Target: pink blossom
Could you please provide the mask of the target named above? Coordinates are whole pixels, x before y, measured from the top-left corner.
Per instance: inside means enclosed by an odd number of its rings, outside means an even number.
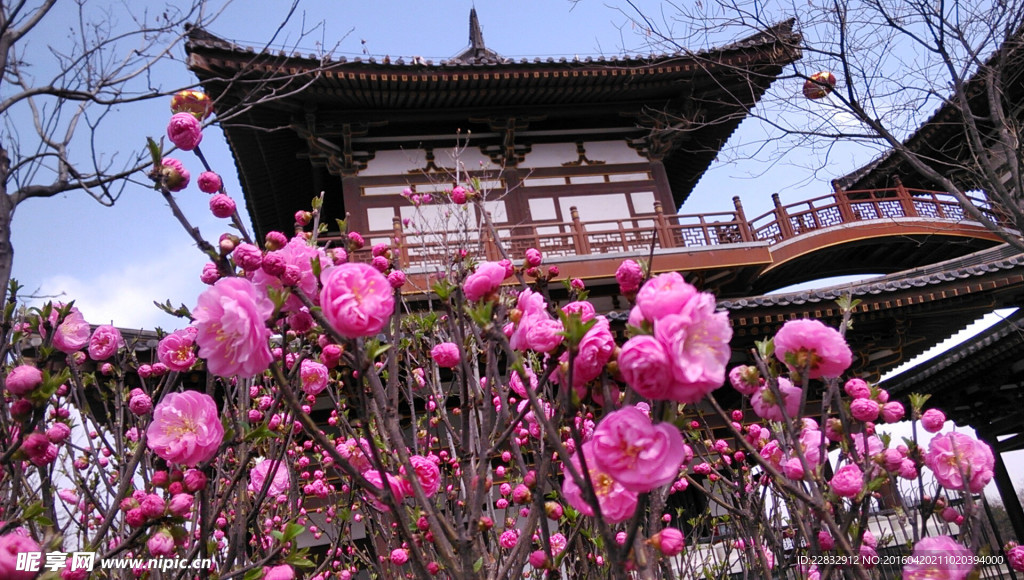
[[[623,345],[618,357],[619,370],[626,383],[642,396],[652,399],[669,399],[673,392],[671,387],[674,383],[673,367],[661,342],[649,335],[638,335],[631,338]]]
[[[222,190],[223,186],[222,180],[217,173],[210,171],[203,171],[197,179],[197,184],[200,190],[205,193],[212,194],[216,193]]]
[[[828,551],[833,549],[835,545],[834,539],[828,530],[822,530],[818,532],[818,539],[819,545],[823,551]]]
[[[147,494],[140,503],[140,508],[142,509],[143,515],[150,519],[155,519],[164,515],[166,508],[166,504],[162,498],[155,494]]]
[[[268,477],[270,477],[270,481],[267,493],[268,497],[274,497],[286,494],[290,487],[289,470],[282,460],[262,459],[254,468],[250,470],[250,481],[248,486],[248,490],[254,493],[260,493],[266,483]]]
[[[386,473],[388,488],[396,503],[401,503],[405,496],[401,479],[389,473]],[[378,489],[384,489],[381,478],[380,471],[376,469],[369,469],[362,474],[365,479]],[[387,503],[368,493],[364,496],[368,503],[380,511],[385,512],[389,512],[390,508]]]
[[[409,557],[408,550],[401,548],[397,548],[392,551],[390,555],[390,559],[392,563],[399,566],[404,565],[408,561]]]
[[[776,357],[795,371],[803,371],[806,367],[809,378],[836,377],[842,374],[852,363],[852,353],[843,336],[836,330],[816,320],[808,319],[787,321],[776,334],[774,340]]]
[[[270,331],[265,324],[266,319],[273,313],[274,307],[270,299],[246,278],[222,278],[199,296],[197,305],[192,312],[197,331],[196,342],[199,346],[199,356],[206,360],[209,371],[215,375],[223,377],[238,376],[251,377],[265,371],[272,360],[269,348]]]
[[[880,410],[879,404],[874,400],[866,398],[857,398],[851,401],[850,407],[851,413],[854,419],[863,422],[869,422],[877,420]]]
[[[329,379],[329,375],[327,367],[321,363],[308,359],[304,359],[300,366],[300,377],[302,385],[302,389],[306,394],[315,396],[324,390],[328,384]]]
[[[190,179],[190,174],[179,160],[172,158],[163,158],[161,162],[160,174],[163,180],[164,186],[171,192],[177,192],[183,190],[188,186]]]
[[[172,392],[167,394],[154,409],[152,421],[147,431],[147,444],[157,455],[169,462],[192,467],[213,457],[217,452],[223,439],[224,433],[215,402],[209,395],[192,391],[186,391],[181,393]]]
[[[415,476],[424,492],[424,495],[429,498],[435,495],[440,488],[441,482],[441,478],[440,471],[436,463],[426,457],[419,455],[412,455],[409,460],[413,467]],[[414,496],[414,490],[403,465],[400,469],[400,473],[403,477],[402,483],[404,495],[410,496]]]
[[[499,538],[499,544],[506,549],[511,549],[515,547],[519,540],[520,534],[519,530],[514,528],[503,531]]]
[[[53,346],[66,354],[70,354],[79,350],[88,344],[91,330],[89,323],[85,320],[81,312],[76,309],[72,310],[55,330],[53,338]]]
[[[685,541],[683,533],[679,530],[675,528],[665,528],[650,538],[650,543],[665,556],[672,557],[681,553],[685,547]]]
[[[882,407],[881,413],[883,420],[887,423],[893,423],[901,421],[905,415],[905,410],[903,405],[898,402],[894,401],[885,403]]]
[[[619,285],[620,294],[629,295],[638,291],[643,280],[644,275],[641,266],[633,260],[627,259],[622,262],[616,270],[615,277]]]
[[[236,210],[236,204],[232,198],[225,194],[217,193],[210,198],[209,205],[211,212],[215,217],[222,218],[229,218],[233,216]]]
[[[698,295],[697,289],[683,279],[682,275],[677,272],[668,272],[654,277],[648,280],[639,291],[636,298],[636,304],[645,319],[649,321],[657,321],[668,315],[681,313],[689,300]]]
[[[196,354],[194,348],[196,333],[195,327],[179,330],[167,335],[158,343],[157,354],[159,361],[173,371],[182,372],[189,370],[196,361]]]
[[[717,312],[714,296],[708,293],[691,295],[684,291],[676,290],[679,301],[684,294],[686,298],[680,312],[662,315],[655,324],[655,336],[665,347],[673,367],[674,382],[670,399],[682,403],[696,403],[710,392],[723,384],[725,380],[725,367],[731,356],[729,342],[733,336],[726,312]],[[659,304],[663,306],[667,303],[661,298]],[[672,290],[665,290],[666,294],[673,294]]]
[[[451,190],[450,196],[453,202],[459,205],[465,204],[467,200],[467,193],[466,189],[461,186],[456,186]]]
[[[393,288],[397,289],[403,287],[406,283],[407,279],[406,275],[403,271],[399,270],[392,270],[387,277],[390,284]]]
[[[167,128],[167,133],[168,137],[175,146],[184,151],[190,151],[196,148],[200,143],[202,139],[202,128],[198,119],[190,113],[183,112],[174,114],[169,121]]]
[[[345,263],[325,270],[321,276],[323,283],[320,299],[324,316],[337,332],[348,339],[375,335],[382,330],[394,311],[394,301],[393,290],[385,277],[371,266],[360,263]]]
[[[27,436],[22,443],[21,450],[26,453],[30,462],[39,467],[42,467],[51,463],[55,460],[59,449],[42,433],[34,432]]]
[[[32,570],[18,570],[17,566],[19,553],[35,552],[39,553],[43,552],[39,544],[19,530],[0,536],[0,577],[11,580],[33,580],[39,568]],[[40,564],[45,563],[41,560]]]
[[[263,256],[262,252],[255,244],[241,243],[236,247],[232,253],[232,257],[237,265],[247,272],[255,272],[261,268]]]
[[[1019,572],[1024,572],[1024,546],[1018,545],[1006,552],[1007,560],[1012,569]]]
[[[528,396],[525,386],[519,373],[513,371],[509,379],[509,386],[519,397],[527,398]],[[531,368],[526,367],[525,370],[530,389],[536,391],[538,384],[537,376]]]
[[[942,428],[946,420],[945,414],[940,409],[929,409],[921,415],[921,423],[923,428],[930,433],[938,433]]]
[[[188,469],[183,476],[183,482],[186,489],[190,492],[196,492],[204,490],[207,484],[207,477],[203,472],[197,469]]]
[[[468,276],[463,284],[463,291],[467,299],[475,302],[497,291],[503,281],[506,277],[506,271],[504,266],[497,262],[482,262],[473,273]]]
[[[855,464],[847,464],[837,470],[830,482],[833,491],[841,497],[852,498],[856,496],[862,491],[864,483],[863,480],[864,475],[862,470]]]
[[[13,394],[20,397],[26,396],[36,389],[42,382],[42,372],[36,367],[29,365],[20,365],[12,369],[8,374],[5,383],[6,389]]]
[[[139,389],[134,390],[139,392],[132,394],[129,400],[129,410],[134,414],[138,416],[144,416],[148,414],[152,411],[153,405],[151,397]]]
[[[961,490],[968,489],[973,493],[980,493],[993,477],[994,455],[989,445],[963,433],[952,432],[932,438],[924,459],[926,464],[933,472],[939,483],[949,489]]]
[[[532,267],[536,267],[540,265],[543,261],[543,257],[539,250],[535,248],[528,248],[525,253],[525,261],[527,266]]]
[[[672,482],[677,478],[680,466],[687,457],[692,457],[692,453],[684,443],[678,429],[670,423],[652,424],[651,420],[645,413],[633,406],[628,406],[607,414],[597,426],[593,434],[592,447],[598,469],[612,477],[626,489],[640,493],[647,492]]]
[[[293,568],[287,564],[281,564],[273,567],[264,567],[263,572],[262,580],[295,580],[295,573]]]
[[[580,451],[587,463],[589,474],[603,518],[610,523],[618,523],[630,518],[636,510],[638,494],[627,489],[609,474],[600,470],[595,463],[593,441],[588,441],[582,445]],[[562,493],[568,503],[583,514],[589,516],[595,516],[594,508],[586,501],[582,490],[567,470],[562,487]],[[580,468],[579,452],[570,459],[574,467],[585,477]]]
[[[66,423],[57,422],[50,426],[46,431],[46,437],[53,443],[58,445],[63,443],[67,440],[71,433],[70,427]]]
[[[444,342],[436,345],[431,349],[431,356],[437,365],[444,368],[452,368],[457,367],[461,359],[458,346],[454,343],[450,342]]]
[[[528,560],[531,566],[538,569],[545,569],[550,566],[550,562],[544,550],[534,550],[529,556]]]
[[[280,249],[267,254],[263,261],[272,256],[279,262],[282,269],[282,273],[279,278],[261,269],[257,269],[253,275],[253,281],[256,285],[268,288],[283,289],[287,278],[297,275],[297,279],[292,280],[287,285],[296,287],[314,301],[318,300],[317,291],[317,278],[313,271],[313,261],[317,259],[322,266],[329,263],[326,255],[322,249],[311,245],[305,240],[299,237],[294,237],[285,243]],[[286,312],[294,312],[302,310],[305,306],[297,296],[289,295],[283,308]]]
[[[798,417],[800,410],[800,404],[802,396],[802,389],[793,385],[789,380],[783,377],[778,377],[778,389],[784,403],[780,406],[778,397],[767,384],[759,388],[751,398],[751,406],[758,416],[771,421],[783,421],[783,406],[786,416],[790,419]]]
[[[743,395],[752,395],[763,383],[756,367],[747,365],[739,365],[730,370],[728,376],[730,383],[736,391]]]
[[[175,547],[174,540],[169,531],[162,529],[151,536],[147,543],[147,547],[151,555],[155,557],[163,556],[168,557],[174,555],[175,551]]]
[[[883,451],[884,445],[878,436],[873,435],[867,436],[862,433],[855,433],[849,437],[853,441],[855,449],[860,457],[873,457]]]
[[[205,284],[211,285],[220,278],[220,273],[216,265],[208,262],[209,263],[204,264],[200,277],[201,282]]]
[[[915,544],[914,549],[903,569],[903,580],[965,580],[972,570],[973,554],[965,547],[948,536],[933,536],[923,538]]]
[[[529,317],[520,323],[526,329],[525,340],[528,348],[540,353],[548,353],[553,351],[562,343],[564,336],[560,333],[564,332],[563,324],[559,321],[551,318],[546,314]]]
[[[173,496],[168,504],[168,509],[171,514],[178,517],[186,517],[192,510],[194,503],[194,498],[191,494],[185,493],[180,493]]]
[[[851,378],[844,384],[844,390],[851,398],[858,399],[870,397],[871,391],[869,386],[863,379],[857,378]]]
[[[597,321],[585,334],[578,346],[577,352],[573,360],[573,387],[582,387],[600,375],[615,349],[615,345],[608,321],[604,316],[597,316]],[[566,352],[561,355],[559,361],[567,362],[570,354]]]
[[[96,328],[89,341],[88,352],[91,359],[95,361],[103,361],[115,355],[118,349],[124,346],[124,341],[118,329],[111,325],[101,325]]]

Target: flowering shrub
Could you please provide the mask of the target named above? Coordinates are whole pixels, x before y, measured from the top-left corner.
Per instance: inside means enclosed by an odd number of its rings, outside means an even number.
[[[993,455],[988,445],[960,432],[942,433],[925,449],[914,439],[896,444],[875,434],[876,422],[903,420],[907,407],[858,377],[839,382],[853,360],[843,333],[814,320],[789,321],[748,363],[729,370],[731,327],[713,299],[673,273],[650,276],[643,265],[626,260],[615,277],[632,308],[624,328],[595,309],[579,279],[565,284],[569,299],[557,304],[546,285],[560,274],[536,248],[500,261],[481,260],[465,247],[452,247],[429,290],[431,308],[413,296],[396,247],[375,242],[367,263],[355,261],[366,242],[358,232],[338,232],[332,243],[322,244],[318,199],[311,210],[298,212],[294,237],[271,231],[260,246],[249,239],[219,178],[206,166],[199,187],[220,201],[210,207],[239,229],[211,244],[189,229],[211,261],[199,275],[210,286],[183,315],[183,327],[162,335],[148,361],[111,326],[89,327],[85,313],[54,304],[20,314],[10,307],[0,328],[6,360],[0,446],[2,505],[0,576],[18,578],[18,553],[88,551],[109,556],[209,558],[209,577],[351,579],[364,570],[379,578],[640,577],[712,577],[740,570],[767,578],[781,566],[813,579],[850,573],[865,579],[879,548],[894,547],[868,530],[869,511],[885,486],[929,475],[943,487],[908,510],[918,542],[903,553],[980,553],[974,497],[992,477]],[[444,203],[454,212],[476,211],[487,195],[478,184],[458,185],[445,195],[406,194],[415,208]],[[154,182],[187,227],[170,193],[186,186],[188,170],[154,150]],[[188,111],[175,115],[167,132],[181,149],[199,148],[196,118]],[[972,567],[938,567],[923,561],[905,568],[906,578],[965,578]],[[946,416],[909,399],[911,418],[928,430],[941,430]],[[930,532],[929,519],[957,525],[970,544]],[[63,578],[85,577],[70,562],[58,571]],[[840,569],[834,562],[856,555],[861,564]],[[1024,562],[1020,548],[1009,547],[1010,563]],[[727,410],[718,399],[740,401]]]

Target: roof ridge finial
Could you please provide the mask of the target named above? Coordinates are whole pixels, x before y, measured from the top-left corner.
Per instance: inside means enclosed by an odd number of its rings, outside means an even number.
[[[477,52],[486,50],[481,27],[480,26],[476,11],[475,6],[471,8],[469,26],[469,37],[470,49]]]

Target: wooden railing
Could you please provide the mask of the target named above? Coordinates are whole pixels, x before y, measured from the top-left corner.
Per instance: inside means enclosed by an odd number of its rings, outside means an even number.
[[[548,221],[517,225],[497,224],[497,233],[510,256],[520,256],[529,248],[536,248],[549,257],[585,256],[649,251],[653,242],[659,248],[695,248],[754,242],[774,244],[821,229],[855,223],[917,217],[954,222],[971,219],[951,194],[898,187],[889,189],[842,192],[786,205],[773,193],[774,209],[749,221],[745,217],[739,198],[733,197],[734,211],[702,214],[665,214],[660,203],[656,203],[652,214],[621,219],[581,222],[576,206],[571,208],[571,221],[558,222]],[[501,258],[496,245],[487,230],[414,232],[403,231],[401,221],[395,217],[392,232],[370,232],[369,237],[389,235],[400,251],[399,262],[402,268],[442,267],[455,248],[466,248],[492,261]],[[993,222],[1006,226],[1008,221],[985,200],[977,199],[974,204]]]

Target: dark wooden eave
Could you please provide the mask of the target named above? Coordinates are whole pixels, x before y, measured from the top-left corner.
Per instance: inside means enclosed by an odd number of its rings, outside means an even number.
[[[676,204],[681,205],[723,145],[787,64],[799,57],[791,21],[727,46],[695,53],[607,58],[524,60],[458,58],[434,63],[420,59],[353,59],[276,54],[246,49],[197,28],[190,31],[187,46],[189,65],[213,99],[235,159],[257,234],[291,227],[292,214],[321,190],[340,186],[336,168],[312,168],[304,155],[322,139],[336,145],[348,131],[350,150],[337,151],[338,158],[372,155],[372,141],[420,135],[453,136],[444,146],[452,147],[456,130],[472,131],[477,146],[503,138],[493,127],[507,121],[529,119],[528,129],[542,128],[549,136],[529,136],[535,142],[561,140],[577,131],[599,136],[607,129],[625,130],[639,151],[664,163]],[[227,116],[241,105],[245,111],[232,117]],[[256,99],[265,99],[256,105],[244,108]]]
[[[899,364],[911,359],[994,309],[1021,304],[1024,297],[1024,255],[1006,244],[935,264],[873,279],[860,283],[842,285],[818,290],[721,300],[718,305],[728,311],[734,331],[733,348],[738,353],[749,352],[755,341],[769,338],[788,320],[800,318],[816,318],[836,327],[841,319],[841,313],[835,301],[845,295],[861,301],[853,312],[853,328],[848,331],[847,337],[855,353],[860,353],[851,371],[871,377],[876,377]]]

